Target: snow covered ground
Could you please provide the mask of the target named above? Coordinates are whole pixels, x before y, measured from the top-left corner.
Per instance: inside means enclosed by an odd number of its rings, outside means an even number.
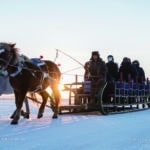
[[[150,150],[150,110],[121,114],[104,116],[97,112],[77,114],[66,114],[60,115],[58,119],[52,119],[52,111],[48,108],[46,108],[43,118],[39,119],[36,118],[38,108],[30,101],[31,114],[31,118],[29,120],[21,118],[18,125],[10,125],[10,121],[9,116],[14,110],[14,100],[7,98],[7,99],[2,96],[0,99],[0,150],[63,150],[124,150]]]

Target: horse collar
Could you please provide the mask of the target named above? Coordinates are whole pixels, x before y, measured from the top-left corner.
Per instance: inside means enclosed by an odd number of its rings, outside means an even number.
[[[16,76],[21,72],[23,68],[21,63],[20,63],[15,67],[17,68],[16,71],[8,75],[11,77],[15,77]]]

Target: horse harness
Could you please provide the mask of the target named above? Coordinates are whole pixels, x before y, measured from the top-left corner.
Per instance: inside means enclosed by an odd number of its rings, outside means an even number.
[[[5,76],[7,76],[11,78],[17,78],[23,75],[23,72],[26,72],[27,77],[29,72],[33,79],[32,82],[34,79],[38,81],[39,84],[35,85],[35,90],[37,85],[38,86],[42,88],[44,81],[47,80],[51,81],[58,82],[57,78],[53,77],[53,74],[52,76],[50,75],[56,72],[51,72],[49,71],[49,67],[46,60],[42,60],[39,58],[34,58],[30,59],[24,55],[19,55],[18,50],[19,49],[15,48],[15,44],[0,43],[0,75]]]
[[[31,75],[35,78],[38,78],[39,82],[39,84],[35,89],[33,92],[37,91],[42,89],[42,85],[44,81],[44,79],[49,78],[50,78],[48,68],[46,63],[38,58],[26,59],[28,60],[24,59],[25,58],[21,55],[20,54],[18,61],[16,65],[12,65],[8,64],[7,67],[10,66],[15,68],[15,72],[14,70],[13,72],[8,74],[9,73],[5,70],[1,70],[1,74],[5,76],[8,76],[13,78],[17,76],[22,74],[22,70],[24,69],[29,71]],[[35,65],[35,66],[39,68],[37,69],[33,69],[29,68],[26,64],[27,62],[33,64],[31,65]],[[36,75],[36,72],[41,72],[42,76],[41,79],[39,76],[39,79]]]

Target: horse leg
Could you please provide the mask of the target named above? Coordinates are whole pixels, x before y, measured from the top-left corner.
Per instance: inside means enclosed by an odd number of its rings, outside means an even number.
[[[52,89],[54,96],[55,102],[55,106],[53,111],[54,111],[53,117],[51,118],[55,118],[53,119],[58,118],[59,109],[60,99],[60,93],[57,86],[53,86]]]
[[[44,109],[47,102],[47,100],[49,96],[49,94],[45,91],[43,91],[39,93],[41,95],[42,99],[43,100],[41,105],[39,109],[37,118],[39,118],[43,117]]]
[[[15,94],[15,90],[14,92],[15,100],[15,104],[17,108],[17,102],[18,96],[19,95]],[[16,113],[16,110],[14,110],[14,111],[10,117],[12,119],[13,119]]]
[[[25,98],[26,94],[26,92],[18,92],[14,91],[15,97],[16,108],[15,113],[13,116],[13,121],[12,119],[11,124],[18,124],[18,122],[20,118],[22,105],[23,105],[23,102]]]
[[[25,113],[22,109],[21,111],[21,115],[25,118],[29,119],[30,109],[29,110],[29,105],[27,97],[25,97],[24,102],[26,110],[26,111]]]
[[[24,104],[25,102],[26,111],[25,113],[22,108],[21,112],[21,115],[25,118],[29,119],[30,110],[29,107],[28,99],[25,97]],[[10,117],[12,119],[13,119],[16,113],[16,110],[15,110]],[[17,108],[17,103],[16,106]]]

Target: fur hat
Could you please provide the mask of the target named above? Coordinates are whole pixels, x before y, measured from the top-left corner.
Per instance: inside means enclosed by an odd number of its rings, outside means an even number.
[[[99,52],[97,51],[92,51],[92,56],[95,55],[99,56]]]

